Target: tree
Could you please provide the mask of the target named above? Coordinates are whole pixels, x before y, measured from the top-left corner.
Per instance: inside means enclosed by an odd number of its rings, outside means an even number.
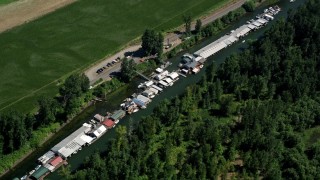
[[[185,33],[188,37],[191,33],[191,22],[192,20],[191,16],[186,14],[186,15],[183,16],[183,20],[185,24]]]
[[[199,18],[196,22],[195,28],[195,32],[198,33],[200,33],[201,32],[202,22]]]
[[[130,82],[134,76],[136,72],[135,73],[136,69],[135,64],[133,60],[131,59],[125,59],[122,61],[121,68],[121,79],[125,82]]]
[[[58,102],[53,98],[45,97],[43,97],[38,100],[39,109],[37,117],[38,123],[38,125],[47,125],[50,123],[55,121],[56,120],[56,116],[58,112]]]
[[[247,1],[243,4],[243,8],[248,12],[253,12],[255,9],[255,2],[253,0],[249,0]]]
[[[65,81],[63,85],[60,89],[60,93],[63,98],[63,104],[66,105],[69,100],[76,97],[79,97],[84,93],[88,91],[90,85],[89,84],[89,80],[87,76],[83,74],[72,74],[72,75],[68,77]]]
[[[142,48],[147,56],[158,54],[156,55],[161,56],[163,51],[163,44],[164,38],[162,34],[163,33],[158,32],[158,34],[155,30],[147,29],[146,29],[142,37]]]

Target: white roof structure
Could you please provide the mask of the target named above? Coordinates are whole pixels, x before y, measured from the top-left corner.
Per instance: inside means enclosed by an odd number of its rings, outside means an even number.
[[[235,30],[233,31],[235,32],[231,33],[231,35],[237,37],[237,38],[241,37],[245,35],[252,30],[247,26],[249,25],[243,25],[241,26]]]
[[[44,164],[49,161],[49,160],[55,156],[55,153],[51,151],[49,151],[43,155],[39,158],[38,157],[38,161],[42,163],[43,164]]]
[[[85,123],[84,122],[83,126],[91,128],[93,126],[91,124]],[[86,133],[86,132],[85,131],[85,133]]]
[[[155,85],[152,85],[153,88],[159,91],[163,91],[163,89]]]
[[[151,102],[151,99],[148,98],[142,95],[138,95],[137,98],[139,100],[145,102],[143,103],[147,103]]]
[[[166,78],[163,80],[169,84],[173,82],[173,80],[169,78]]]
[[[257,21],[254,21],[252,24],[256,26],[257,27],[259,27],[263,25]]]
[[[102,125],[101,125],[92,133],[97,137],[99,137],[107,131],[106,127]]]
[[[163,69],[159,68],[158,67],[155,71],[159,74],[163,72]]]
[[[87,135],[82,135],[80,138],[84,141],[89,144],[93,141],[93,138]]]
[[[81,137],[82,136],[78,137],[73,141],[75,142],[79,145],[82,146],[86,144],[86,140],[85,142]]]
[[[255,28],[257,27],[252,24],[248,24],[248,28],[252,29],[250,30],[257,29]]]
[[[145,86],[148,87],[152,85],[153,85],[154,82],[152,81],[147,81],[146,83],[145,81]]]
[[[179,74],[175,72],[173,72],[169,74],[168,77],[172,79],[173,80],[174,80],[179,77]],[[200,56],[200,58],[201,58],[201,57]]]
[[[79,138],[83,135],[85,135],[85,132],[89,132],[91,129],[91,128],[84,126],[82,126],[77,130],[63,140],[59,143],[50,149],[54,152],[60,154],[63,158],[67,158],[68,157],[73,153],[79,149],[82,145],[83,141],[78,139]]]
[[[154,94],[158,94],[159,92],[160,91],[152,87],[148,89],[150,90],[148,91],[152,91]]]
[[[161,80],[160,82],[159,80],[159,84],[164,85],[162,86],[167,86],[169,85],[165,82]]]
[[[199,56],[195,58],[196,63],[197,62],[201,60],[202,58],[203,57]]]
[[[264,19],[260,18],[256,20],[258,21],[258,22],[262,24],[266,24],[268,21]]]

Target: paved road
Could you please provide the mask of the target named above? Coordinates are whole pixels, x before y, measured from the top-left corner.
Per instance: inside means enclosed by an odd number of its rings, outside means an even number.
[[[91,67],[85,71],[85,73],[88,77],[91,85],[93,84],[100,79],[106,80],[110,80],[110,73],[119,71],[120,70],[121,62],[117,63],[111,67],[107,68],[106,65],[111,62],[118,57],[122,58],[126,56],[131,55],[133,59],[137,62],[142,58],[133,54],[138,54],[133,52],[138,52],[141,47],[140,43],[137,45],[130,46],[112,56],[106,58],[99,63],[96,64]],[[202,24],[206,25],[234,10],[240,7],[247,0],[235,0],[230,3],[213,12],[206,16],[201,18]],[[164,52],[168,51],[182,42],[180,38],[182,34],[178,32],[184,32],[184,26],[180,26],[177,30],[176,33],[169,33],[165,36],[165,40],[164,45],[165,43],[166,45],[169,38],[169,42],[175,44],[169,49],[165,49]],[[99,69],[102,68],[105,67],[104,71],[102,73],[98,74],[95,72]],[[195,20],[192,24],[192,29],[194,29],[195,25]]]

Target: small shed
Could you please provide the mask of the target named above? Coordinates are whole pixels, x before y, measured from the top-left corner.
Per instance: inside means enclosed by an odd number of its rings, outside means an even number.
[[[115,123],[113,120],[109,119],[108,119],[104,121],[103,120],[103,125],[105,125],[108,129],[112,129],[110,128],[114,127]]]
[[[114,112],[110,118],[114,120],[115,122],[115,120],[119,120],[125,116],[126,114],[126,112],[122,110],[118,110]]]

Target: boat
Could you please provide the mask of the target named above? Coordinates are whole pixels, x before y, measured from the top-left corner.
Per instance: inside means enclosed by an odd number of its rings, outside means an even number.
[[[25,180],[27,177],[27,175],[24,175],[24,176],[19,179],[21,180]]]
[[[29,172],[29,175],[31,175],[36,171],[34,170],[33,170]]]
[[[243,40],[242,43],[245,43],[247,41]]]
[[[37,165],[39,166],[36,166],[35,170],[38,170],[41,166],[42,165]]]
[[[114,121],[116,125],[117,124],[119,123],[119,120],[116,120]]]

